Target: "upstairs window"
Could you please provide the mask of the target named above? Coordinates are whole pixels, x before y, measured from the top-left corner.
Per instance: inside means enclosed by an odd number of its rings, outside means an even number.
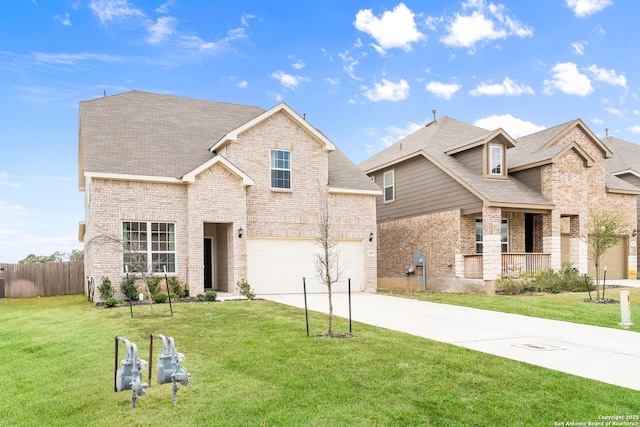
[[[503,176],[503,147],[500,145],[489,145],[489,169],[490,175],[499,176]]]
[[[384,172],[383,178],[384,184],[384,202],[391,202],[395,200],[395,191],[394,180],[395,182],[394,170]]]
[[[271,188],[278,189],[291,189],[291,155],[290,151],[280,150],[271,150],[270,168],[271,172]]]

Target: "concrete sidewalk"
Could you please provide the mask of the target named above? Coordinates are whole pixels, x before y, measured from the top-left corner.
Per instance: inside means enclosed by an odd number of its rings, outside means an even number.
[[[551,369],[640,391],[640,333],[617,329],[598,327],[497,312],[367,293],[352,294],[352,320],[406,333],[540,366]],[[304,308],[304,296],[299,294],[259,296],[265,299],[288,305]],[[329,307],[326,294],[313,294],[307,296],[309,310],[326,313]],[[333,294],[334,314],[348,319],[348,294]]]

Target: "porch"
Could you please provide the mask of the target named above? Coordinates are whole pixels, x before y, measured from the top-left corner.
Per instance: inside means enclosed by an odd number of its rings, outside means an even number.
[[[503,277],[517,277],[523,272],[528,271],[535,273],[550,268],[550,254],[538,253],[503,253],[501,256],[501,273]],[[479,254],[464,255],[464,278],[473,279],[483,279],[483,254]]]

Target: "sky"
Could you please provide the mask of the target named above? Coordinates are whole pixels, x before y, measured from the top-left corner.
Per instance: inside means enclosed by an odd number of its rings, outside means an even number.
[[[79,222],[84,220],[84,194],[78,190],[78,102],[132,90],[258,106],[267,109],[284,101],[334,142],[357,164],[432,120],[435,109],[437,117],[448,116],[491,130],[501,127],[515,138],[579,118],[600,138],[608,135],[640,143],[640,34],[638,30],[639,0],[535,0],[401,1],[319,0],[313,1],[213,0],[10,0],[0,8],[0,262],[16,262],[30,254],[43,255],[83,248],[77,239]]]

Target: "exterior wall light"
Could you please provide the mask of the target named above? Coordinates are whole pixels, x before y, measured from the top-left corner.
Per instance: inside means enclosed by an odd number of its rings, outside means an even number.
[[[632,237],[636,237],[637,235],[637,229],[634,229],[632,233]]]
[[[242,238],[243,234],[243,229],[241,226],[238,230],[238,237],[241,238]]]
[[[372,242],[374,237],[374,233],[372,231],[369,235],[369,242]]]

